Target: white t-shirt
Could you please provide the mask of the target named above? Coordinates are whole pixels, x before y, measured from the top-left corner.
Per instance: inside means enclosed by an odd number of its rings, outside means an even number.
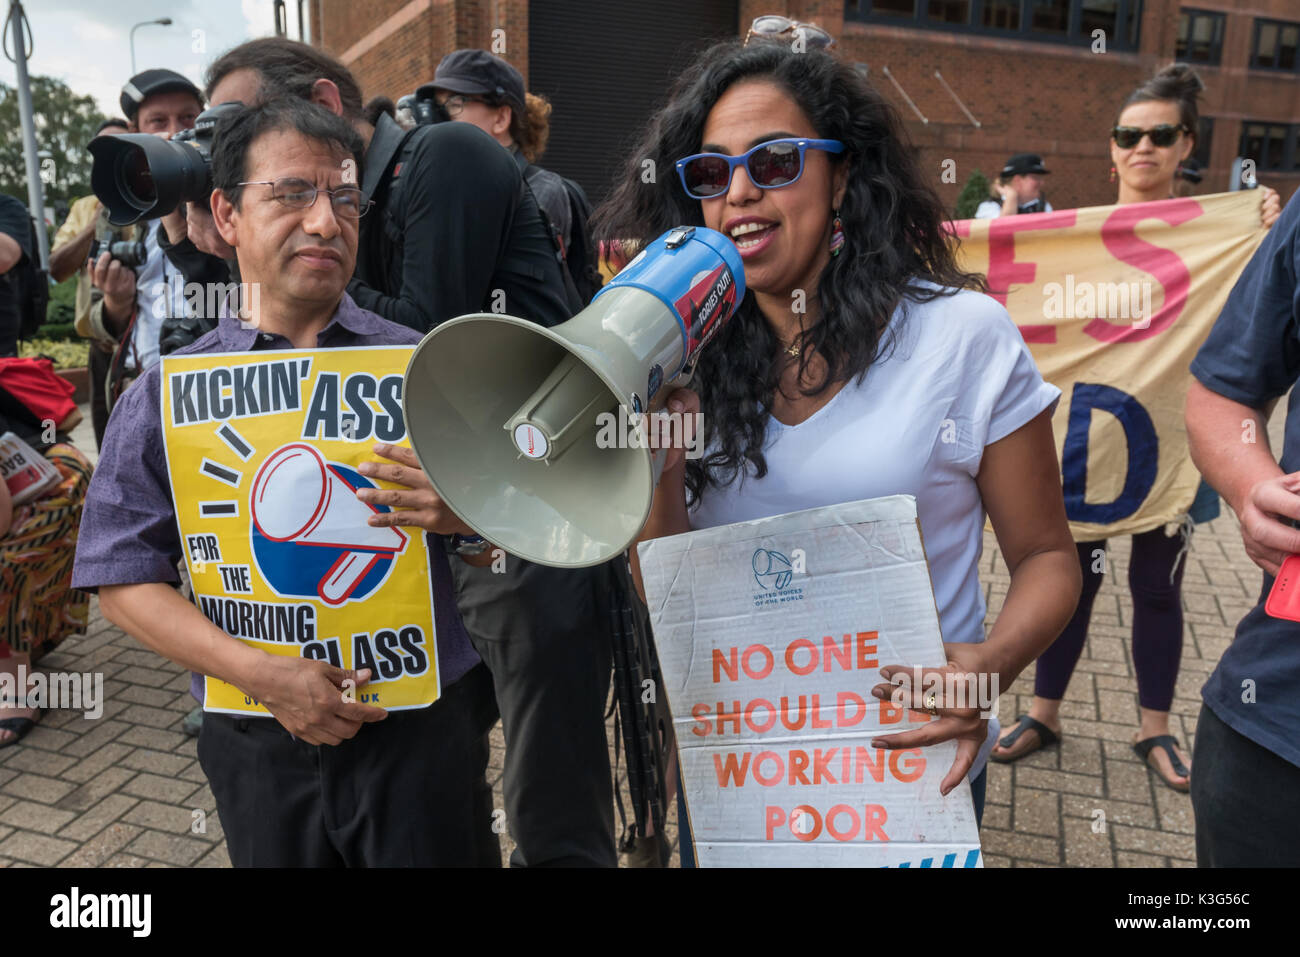
[[[144,240],[147,254],[145,263],[137,269],[137,313],[132,335],[135,353],[139,358],[140,371],[147,370],[160,359],[160,336],[163,320],[170,316],[177,317],[187,315],[182,277],[179,272],[168,260],[157,239],[158,231],[163,228],[160,220],[149,224]],[[135,358],[128,349],[125,362],[126,368],[135,368]]]
[[[984,219],[999,218],[1002,214],[1002,205],[1001,201],[993,199],[989,199],[980,203],[975,213],[974,218],[979,219]],[[1049,212],[1054,210],[1050,203],[1045,201],[1043,212]]]
[[[985,446],[1008,436],[1057,402],[1061,391],[1044,381],[1007,310],[992,298],[976,292],[962,291],[927,303],[905,302],[890,319],[894,348],[870,367],[861,383],[854,379],[805,422],[789,427],[769,417],[764,450],[769,473],[759,480],[751,472],[724,489],[708,488],[690,513],[691,528],[707,528],[827,505],[901,493],[915,495],[944,642],[983,642],[986,604],[978,574],[985,514],[976,481]],[[973,779],[982,771],[999,726],[993,719],[987,740],[969,776]]]

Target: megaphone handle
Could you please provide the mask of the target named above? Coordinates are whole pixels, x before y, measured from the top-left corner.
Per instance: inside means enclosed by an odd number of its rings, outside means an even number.
[[[318,586],[318,592],[322,600],[331,605],[341,604],[351,592],[357,583],[367,574],[380,558],[379,554],[368,552],[353,551],[343,554],[330,568],[321,579]]]

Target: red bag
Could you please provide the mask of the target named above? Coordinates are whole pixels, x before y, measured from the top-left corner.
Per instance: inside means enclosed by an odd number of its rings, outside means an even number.
[[[76,389],[71,383],[54,373],[53,364],[49,359],[32,357],[18,358],[0,358],[0,386],[16,398],[39,420],[51,420],[59,427],[78,410],[73,398]]]

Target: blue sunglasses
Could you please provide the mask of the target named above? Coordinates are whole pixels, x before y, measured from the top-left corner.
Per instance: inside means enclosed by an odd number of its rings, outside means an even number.
[[[838,154],[845,150],[844,144],[838,140],[790,138],[763,142],[740,156],[711,153],[696,154],[676,161],[675,165],[685,191],[695,199],[715,198],[728,190],[735,167],[743,165],[753,184],[762,189],[772,189],[791,185],[802,176],[805,151],[810,148]]]

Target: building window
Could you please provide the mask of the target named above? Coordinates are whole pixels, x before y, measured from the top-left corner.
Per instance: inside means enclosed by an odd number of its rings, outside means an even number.
[[[1081,7],[1080,31],[1086,37],[1091,37],[1095,30],[1101,29],[1108,38],[1117,36],[1118,14],[1118,0],[1083,0]]]
[[[989,28],[1018,31],[1020,27],[1020,0],[984,0],[982,15],[982,25]]]
[[[1212,151],[1212,141],[1214,125],[1214,120],[1210,117],[1199,117],[1195,149],[1192,155],[1206,170],[1210,167],[1210,158]]]
[[[970,12],[971,0],[929,0],[928,7],[928,19],[935,22],[966,25],[970,22]]]
[[[1071,3],[1067,0],[1032,0],[1031,5],[1030,29],[1035,32],[1055,33],[1063,36],[1068,34]]]
[[[1142,0],[845,0],[845,20],[872,23],[888,23],[916,28],[1007,36],[1033,41],[1088,46],[1094,42],[1096,30],[1103,31],[1108,49],[1131,51],[1139,48]]]
[[[916,15],[917,0],[867,0],[873,12],[894,17],[906,17],[910,18]]]
[[[1250,63],[1251,68],[1295,71],[1297,63],[1297,46],[1300,46],[1300,24],[1287,22],[1256,19],[1254,41]]]
[[[1183,10],[1180,15],[1177,31],[1175,57],[1177,61],[1213,65],[1221,63],[1221,49],[1225,18],[1224,14],[1192,10]]]
[[[1288,142],[1290,130],[1287,125],[1253,121],[1245,121],[1243,125],[1239,154],[1243,157],[1254,160],[1259,171],[1278,171],[1294,167],[1294,160],[1288,156]]]

